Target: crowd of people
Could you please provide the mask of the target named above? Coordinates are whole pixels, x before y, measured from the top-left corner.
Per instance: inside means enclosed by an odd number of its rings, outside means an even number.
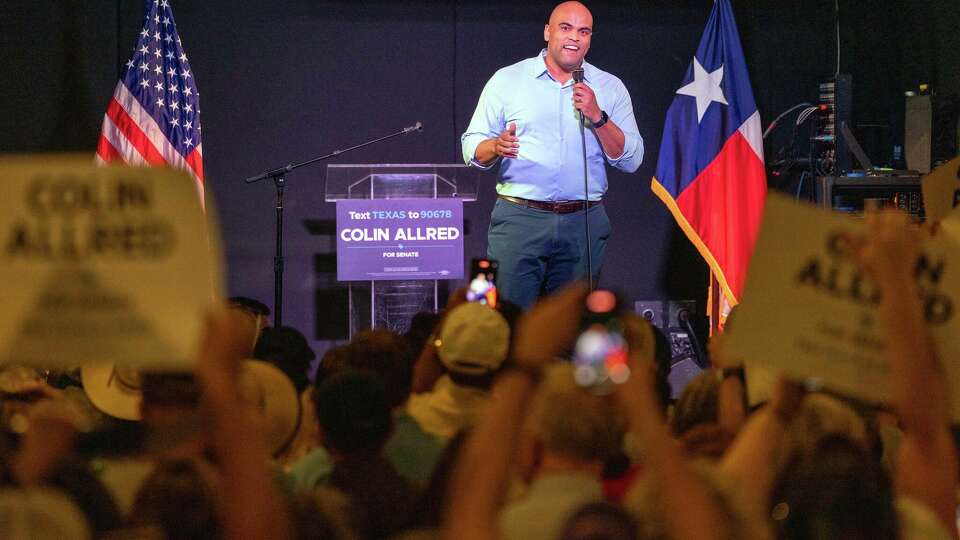
[[[209,317],[193,373],[157,373],[120,366],[96,366],[60,373],[6,365],[0,374],[3,429],[0,537],[17,538],[191,539],[195,538],[464,539],[925,539],[956,538],[958,463],[943,362],[927,331],[913,275],[917,247],[905,215],[884,213],[869,215],[870,233],[855,244],[859,263],[883,291],[879,317],[887,340],[891,401],[873,405],[780,378],[765,402],[748,404],[749,377],[725,349],[722,336],[710,344],[711,365],[673,402],[669,386],[670,351],[662,334],[641,317],[619,313],[629,356],[629,376],[603,391],[578,384],[574,364],[565,359],[581,329],[586,285],[577,283],[543,299],[526,312],[506,302],[496,309],[465,301],[463,291],[455,292],[443,314],[419,314],[405,335],[369,329],[317,359],[303,335],[291,327],[266,327],[268,309],[257,301],[237,297]]]

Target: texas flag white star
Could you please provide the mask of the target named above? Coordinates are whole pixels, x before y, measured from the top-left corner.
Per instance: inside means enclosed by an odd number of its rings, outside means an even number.
[[[721,86],[723,78],[723,69],[722,65],[714,71],[709,73],[705,70],[696,57],[694,57],[694,80],[677,90],[676,94],[694,97],[696,100],[698,119],[699,124],[712,101],[727,105]]]

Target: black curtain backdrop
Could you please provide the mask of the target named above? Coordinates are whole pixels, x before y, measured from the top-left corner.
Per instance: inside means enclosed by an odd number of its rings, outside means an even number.
[[[229,294],[255,297],[272,305],[274,218],[273,184],[245,185],[241,179],[265,169],[342,148],[423,121],[425,131],[345,155],[339,163],[461,163],[459,137],[469,120],[483,85],[496,69],[537,53],[542,47],[542,29],[554,2],[452,1],[309,1],[171,0],[178,29],[200,92],[207,188],[219,207],[227,259]],[[649,0],[630,2],[588,2],[596,21],[589,61],[619,76],[630,90],[647,153],[642,168],[632,176],[610,170],[606,203],[614,228],[600,285],[621,291],[626,300],[695,299],[703,309],[708,275],[706,266],[648,187],[656,162],[665,112],[695,51],[712,1]],[[138,0],[62,0],[53,2],[7,1],[0,8],[0,108],[6,129],[0,130],[0,152],[94,151],[105,107],[141,28],[143,3]],[[902,93],[926,81],[941,95],[960,93],[960,4],[955,0],[840,0],[841,71],[854,74],[854,116],[858,123],[888,124],[902,112]],[[817,83],[836,72],[835,2],[828,0],[733,0],[734,7],[763,125],[792,104],[817,99]],[[299,328],[322,350],[336,337],[345,314],[337,301],[332,237],[322,234],[334,216],[334,205],[323,201],[325,166],[314,166],[289,175],[286,199],[284,321]],[[485,253],[485,234],[494,196],[494,174],[482,175],[479,201],[467,205],[466,262]]]

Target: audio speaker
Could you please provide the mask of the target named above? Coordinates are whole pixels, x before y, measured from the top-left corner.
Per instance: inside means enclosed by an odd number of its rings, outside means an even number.
[[[920,95],[906,97],[905,128],[904,144],[907,168],[922,173],[928,173],[931,169],[932,130],[933,120],[931,99],[929,95]]]

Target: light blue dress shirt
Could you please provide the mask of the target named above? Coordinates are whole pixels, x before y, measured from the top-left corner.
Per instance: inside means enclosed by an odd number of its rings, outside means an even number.
[[[498,174],[497,194],[543,201],[584,200],[583,154],[577,115],[572,99],[572,79],[562,86],[548,73],[543,52],[539,55],[498,70],[488,82],[483,90],[471,121],[461,140],[465,163],[486,169],[496,164],[496,160],[484,166],[474,160],[476,148],[483,140],[498,136],[511,122],[516,124],[516,134],[519,139],[519,157],[503,159]],[[625,137],[624,152],[619,156],[606,156],[595,134],[586,129],[586,140],[589,200],[600,200],[607,189],[607,182],[604,161],[625,172],[635,172],[641,163],[644,151],[643,140],[638,130],[629,93],[620,79],[584,61],[584,79],[594,92],[599,106],[623,132]]]

